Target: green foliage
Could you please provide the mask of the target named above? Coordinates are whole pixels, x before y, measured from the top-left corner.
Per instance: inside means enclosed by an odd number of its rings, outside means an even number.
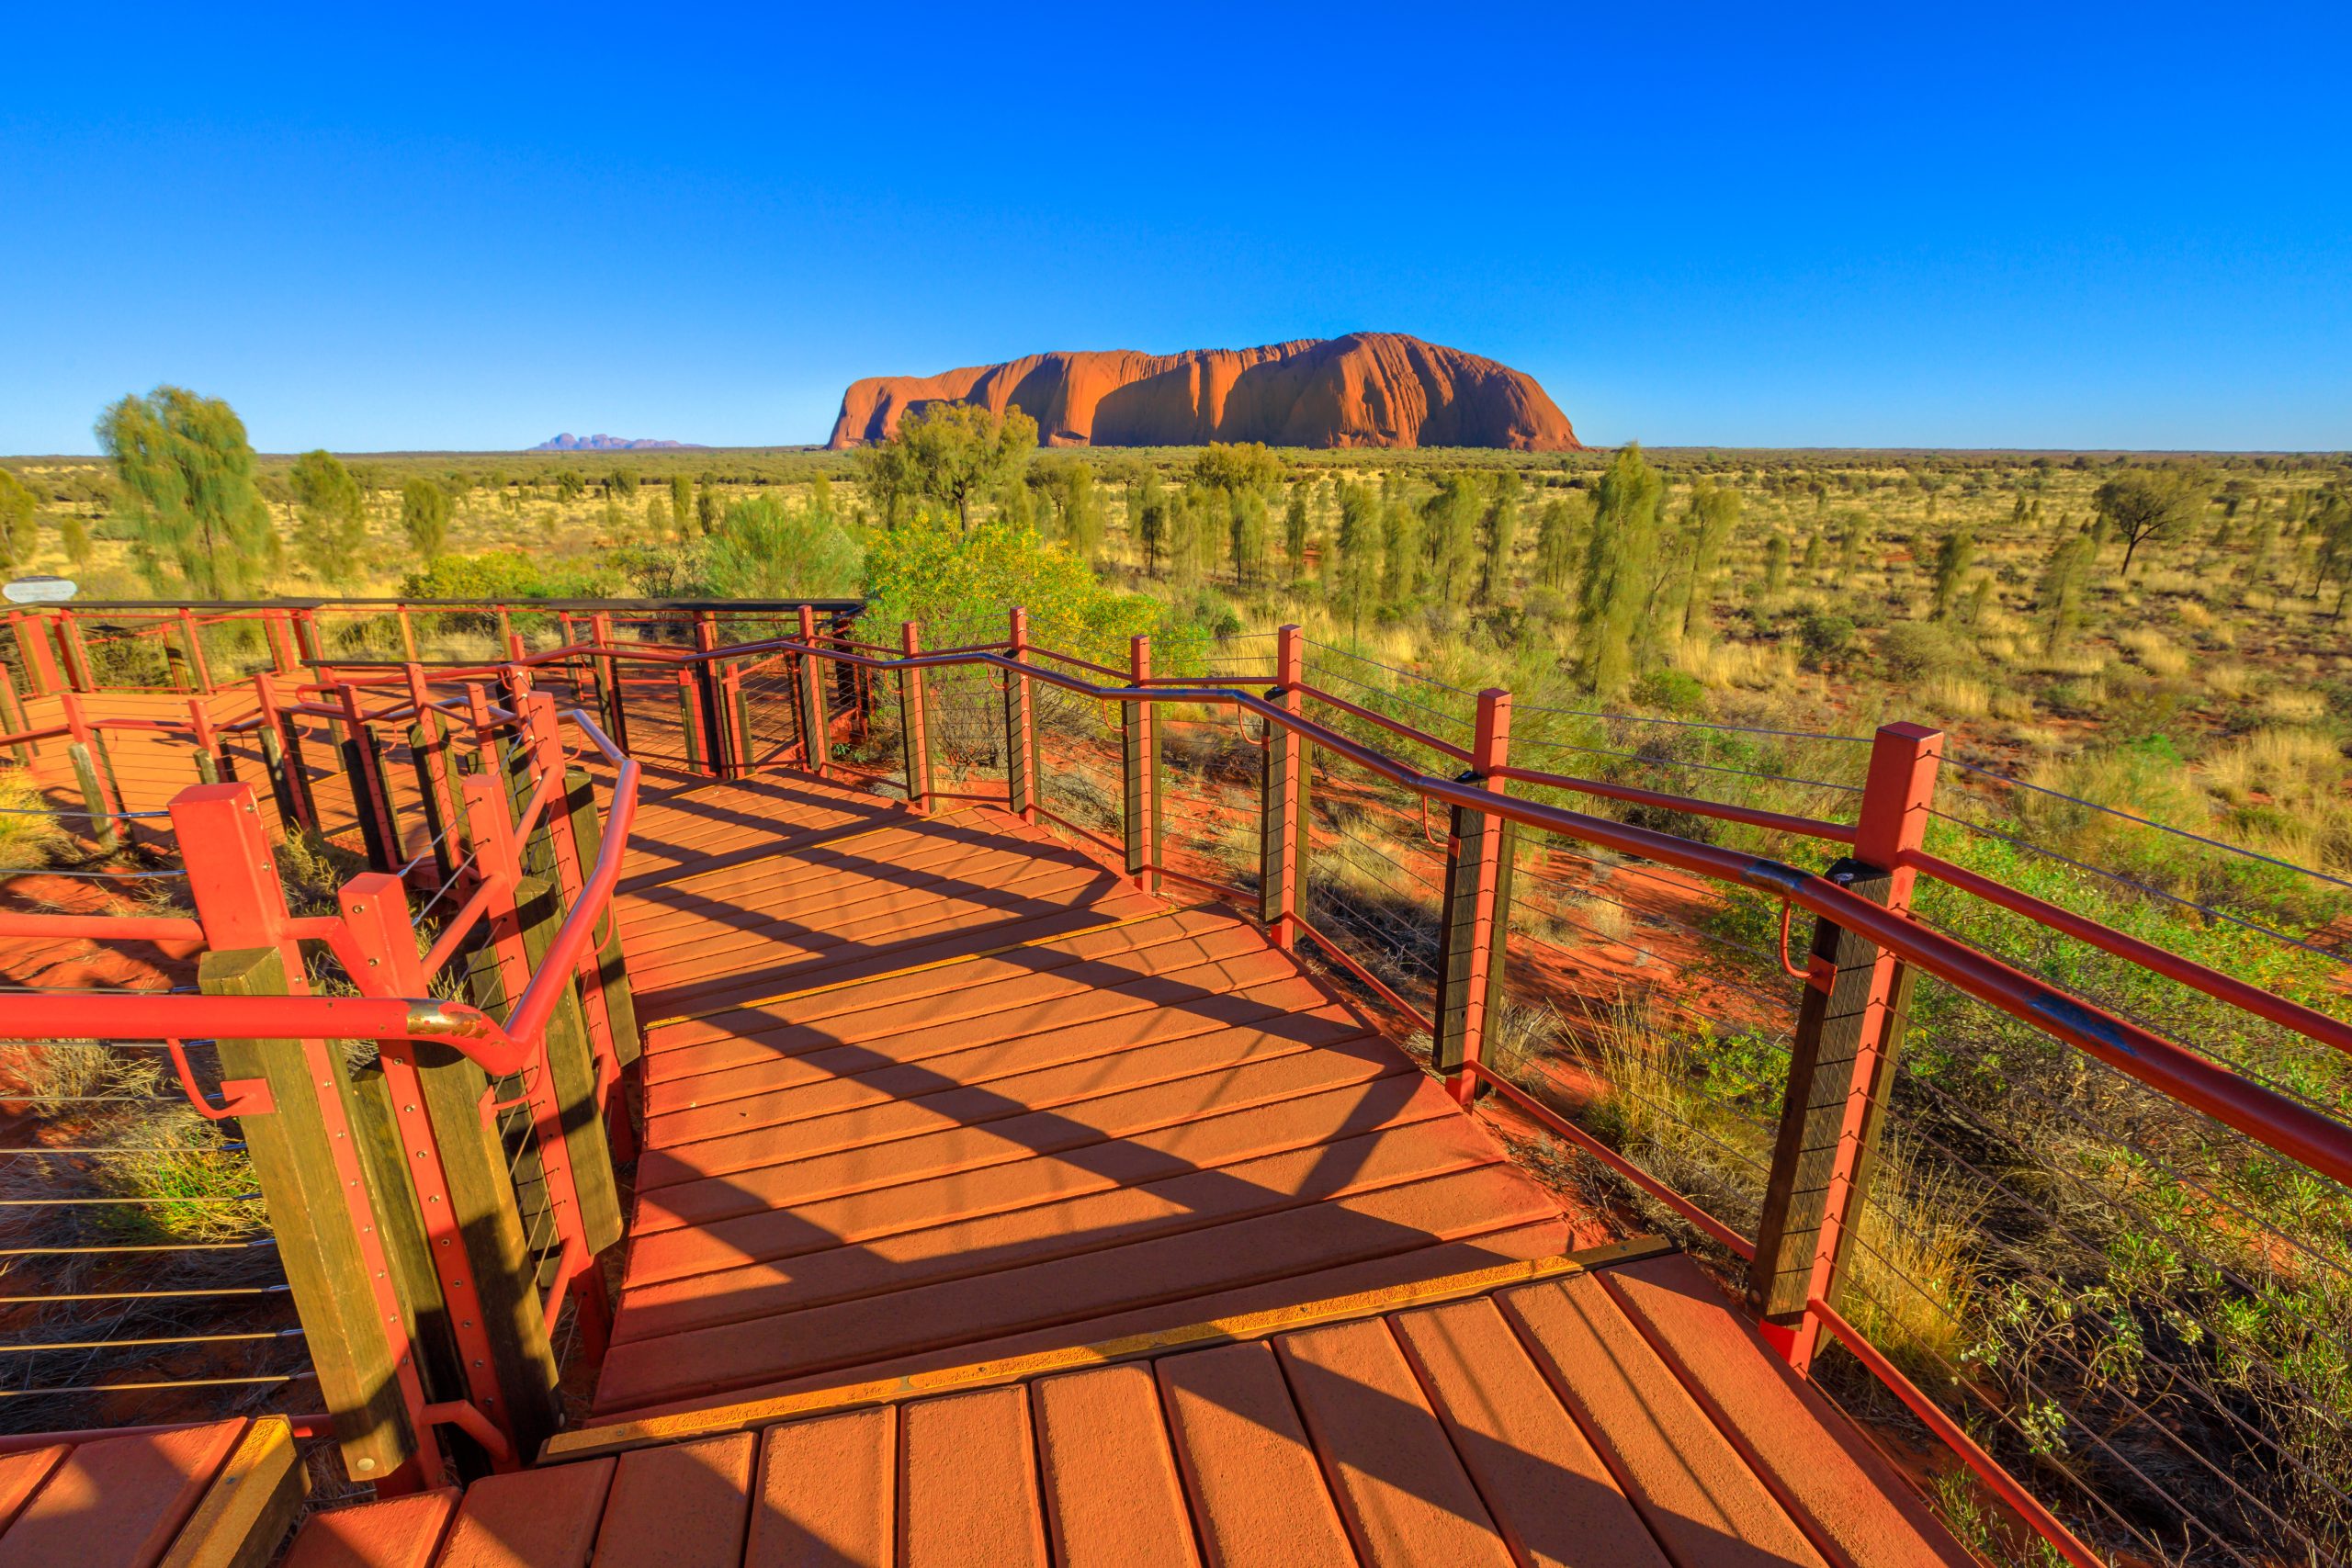
[[[164,385],[146,397],[128,396],[103,412],[96,430],[102,448],[114,461],[119,485],[117,514],[129,527],[133,565],[157,592],[209,599],[253,597],[264,592],[280,556],[280,544],[254,478],[254,457],[242,423],[226,402]]]
[[[1623,448],[1599,483],[1579,604],[1580,655],[1585,679],[1599,697],[1621,695],[1631,682],[1636,660],[1637,621],[1646,597],[1665,496],[1664,479],[1645,459],[1637,443]]]
[[[565,468],[558,471],[552,478],[557,500],[567,502],[575,500],[586,492],[586,480],[575,470]]]
[[[1418,601],[1423,591],[1422,513],[1399,496],[1390,495],[1382,501],[1382,594],[1389,604],[1402,607]]]
[[[401,524],[404,535],[419,558],[429,563],[446,551],[450,512],[449,496],[437,483],[421,477],[405,481],[401,492]]]
[[[2072,640],[2084,617],[2097,547],[2092,536],[2078,533],[2064,539],[2049,558],[2037,588],[2037,611],[2042,626],[2045,652],[2057,652]]]
[[[1028,484],[1049,502],[1052,512],[1052,537],[1068,545],[1080,558],[1092,563],[1101,554],[1104,526],[1103,509],[1096,492],[1094,469],[1084,460],[1064,454],[1046,454],[1035,458],[1029,465]]]
[[[1466,604],[1476,562],[1478,525],[1485,506],[1476,478],[1466,471],[1441,476],[1436,491],[1422,504],[1423,537],[1430,575],[1442,609],[1449,613]]]
[[[1311,520],[1307,483],[1302,479],[1290,485],[1284,512],[1283,531],[1283,547],[1289,581],[1295,588],[1301,579],[1308,548]]]
[[[699,591],[714,597],[780,599],[854,597],[858,593],[865,555],[857,540],[825,512],[814,506],[794,507],[769,496],[756,496],[729,505],[714,533],[700,546]]]
[[[1942,620],[1948,617],[1966,575],[1974,560],[1975,542],[1973,531],[1964,525],[1950,531],[1939,544],[1935,567],[1932,619]]]
[[[634,501],[639,490],[639,478],[635,468],[620,468],[614,470],[607,479],[607,488],[621,501]]]
[[[1536,581],[1540,585],[1565,593],[1574,586],[1580,541],[1579,535],[1586,502],[1580,493],[1573,499],[1556,498],[1547,501],[1539,516],[1535,567]]]
[[[1853,645],[1856,628],[1849,617],[1815,612],[1806,615],[1798,625],[1799,638],[1808,664],[1815,669],[1826,670],[1837,668]]]
[[[1281,484],[1284,468],[1281,458],[1262,443],[1248,443],[1229,445],[1213,443],[1201,450],[1191,466],[1190,479],[1205,491],[1236,493],[1245,491],[1270,493]]]
[[[322,449],[306,453],[296,461],[289,479],[298,513],[295,539],[296,553],[314,577],[333,586],[345,586],[356,579],[367,539],[366,496],[351,472],[333,455]]]
[[[88,530],[80,514],[69,513],[61,519],[58,525],[61,544],[70,562],[76,568],[85,567],[92,558],[92,546]]]
[[[402,579],[401,595],[408,598],[510,601],[555,596],[537,559],[522,551],[508,549],[469,555],[440,554]]]
[[[38,545],[37,497],[11,472],[0,468],[0,570],[13,570],[28,561]]]
[[[1144,556],[1145,571],[1156,576],[1160,572],[1170,545],[1171,500],[1156,471],[1148,471],[1137,488],[1131,509],[1131,530]]]
[[[1689,558],[1689,586],[1684,604],[1682,632],[1685,637],[1710,635],[1713,628],[1710,612],[1713,581],[1725,547],[1736,528],[1742,506],[1739,491],[1702,480],[1693,489],[1686,518],[1683,541]]]
[[[1270,520],[1265,492],[1256,488],[1225,492],[1230,559],[1237,585],[1246,592],[1262,584],[1268,576]]]
[[[1108,663],[1125,663],[1129,637],[1156,634],[1158,665],[1170,671],[1195,668],[1203,651],[1195,632],[1163,625],[1163,606],[1149,597],[1121,593],[1099,582],[1091,568],[1060,544],[1048,545],[1034,529],[993,518],[964,529],[926,509],[876,538],[868,554],[863,639],[895,646],[902,621],[921,624],[926,642],[933,647],[1002,639],[1011,608],[1026,608],[1032,643]]]
[[[903,416],[889,439],[859,448],[854,456],[864,492],[881,506],[886,523],[896,527],[912,502],[929,499],[955,508],[963,525],[971,526],[971,502],[1018,478],[1038,446],[1037,423],[1017,407],[1009,407],[1001,419],[981,405],[940,401],[918,407]]]
[[[1374,606],[1379,591],[1382,565],[1378,500],[1369,486],[1352,483],[1340,487],[1339,506],[1340,518],[1334,544],[1336,560],[1329,573],[1334,610],[1349,623],[1351,630],[1360,630],[1363,615]]]
[[[694,478],[681,471],[671,476],[669,482],[670,510],[677,534],[683,541],[697,520]],[[703,531],[707,532],[707,525]]]
[[[2179,466],[2127,468],[2100,485],[2093,497],[2098,517],[2104,529],[2126,542],[2122,570],[2128,578],[2135,552],[2143,545],[2169,538],[2187,529],[2204,510],[2211,490],[2210,479],[2199,470]]]

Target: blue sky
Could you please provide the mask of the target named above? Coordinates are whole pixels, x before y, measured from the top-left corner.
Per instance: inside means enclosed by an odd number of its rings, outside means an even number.
[[[2352,448],[2352,116],[2346,111],[2346,7],[2220,6],[1516,7],[1136,9],[880,6],[728,10],[340,8],[40,8],[15,18],[0,127],[0,452],[88,451],[103,403],[166,380],[230,399],[264,450],[511,449],[568,429],[747,446],[822,440],[846,381],[1066,348],[1231,346],[1363,329],[1414,332],[1537,375],[1591,443]]]

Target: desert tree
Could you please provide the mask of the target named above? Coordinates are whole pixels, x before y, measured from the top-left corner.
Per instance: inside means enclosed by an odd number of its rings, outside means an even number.
[[[650,540],[660,540],[672,532],[673,520],[666,496],[657,491],[647,497],[644,511],[644,524],[645,536]],[[684,542],[684,529],[679,531],[680,542]]]
[[[1477,552],[1477,530],[1484,505],[1475,477],[1464,471],[1441,476],[1436,491],[1422,503],[1423,542],[1434,582],[1444,610],[1450,613],[1466,602]]]
[[[296,511],[295,548],[306,568],[321,581],[339,587],[352,581],[358,572],[360,554],[367,542],[366,495],[349,469],[331,453],[319,448],[298,457],[289,476]]]
[[[1283,545],[1288,581],[1295,589],[1302,579],[1309,541],[1311,517],[1307,480],[1293,482],[1288,491],[1283,518]]]
[[[1159,575],[1170,539],[1170,497],[1156,470],[1146,471],[1130,503],[1131,534],[1143,557],[1145,571],[1153,576]]]
[[[1692,491],[1688,506],[1683,541],[1688,559],[1688,590],[1684,596],[1681,631],[1684,637],[1712,634],[1711,612],[1713,584],[1724,553],[1739,522],[1742,502],[1739,491],[1702,480]]]
[[[1645,458],[1637,444],[1630,444],[1617,454],[1598,484],[1578,604],[1579,652],[1586,682],[1603,699],[1619,695],[1630,685],[1635,669],[1639,615],[1648,592],[1665,495],[1664,480]]]
[[[0,570],[14,571],[29,562],[39,544],[38,498],[13,472],[0,468]]]
[[[408,479],[401,488],[401,527],[412,549],[428,565],[446,552],[450,514],[449,500],[446,491],[431,479],[420,477]],[[616,500],[607,489],[606,506],[609,519],[616,511]]]
[[[146,397],[127,396],[103,412],[96,430],[102,448],[114,461],[119,484],[118,509],[130,534],[132,563],[158,592],[181,590],[197,598],[254,597],[265,588],[280,558],[279,539],[254,479],[254,457],[242,422],[225,401],[164,385]]]
[[[634,501],[639,491],[639,477],[636,469],[626,468],[617,468],[609,475],[606,487],[625,502]]]
[[[684,538],[697,517],[695,506],[695,485],[692,477],[683,472],[673,474],[669,481],[670,509],[675,528],[681,539]]]
[[[1974,559],[1975,543],[1972,529],[1963,524],[1947,533],[1939,545],[1934,567],[1932,619],[1940,620],[1948,617]]]
[[[1768,598],[1778,598],[1785,590],[1788,582],[1790,550],[1786,536],[1775,531],[1768,539],[1764,554],[1764,592]]]
[[[2183,467],[2126,468],[2102,483],[2094,494],[2094,502],[2103,533],[2122,540],[2125,547],[2121,572],[2128,578],[2135,554],[2144,545],[2162,542],[2191,525],[2206,506],[2210,488],[2203,473]]]
[[[2073,637],[2085,619],[2097,549],[2093,536],[2080,532],[2064,538],[2049,556],[2036,590],[2036,610],[2041,625],[2045,653],[2057,653]]]
[[[1423,588],[1422,516],[1420,511],[1403,499],[1400,489],[1384,483],[1384,499],[1381,505],[1382,570],[1382,597],[1390,604],[1403,609],[1419,601]]]
[[[1482,562],[1477,593],[1480,604],[1496,605],[1508,596],[1511,584],[1523,482],[1516,471],[1506,469],[1497,474],[1483,519]]]
[[[1335,570],[1326,575],[1334,586],[1334,611],[1349,622],[1351,631],[1360,634],[1363,615],[1378,595],[1383,560],[1379,502],[1368,485],[1348,484],[1340,488]]]
[[[706,536],[711,534],[718,525],[721,509],[720,498],[711,479],[707,476],[699,482],[695,500],[695,517],[697,530]]]
[[[1267,577],[1270,518],[1265,492],[1256,487],[1227,492],[1224,497],[1227,519],[1231,563],[1237,585],[1246,591],[1261,585]]]
[[[857,448],[855,459],[863,490],[881,506],[886,524],[895,526],[911,500],[931,500],[955,508],[961,526],[969,530],[973,502],[1001,491],[1008,481],[1017,480],[1038,445],[1037,423],[1015,405],[1000,416],[979,404],[941,401],[917,407],[901,417],[895,432],[886,440]]]
[[[1261,443],[1210,444],[1194,456],[1189,478],[1204,491],[1235,492],[1249,491],[1270,492],[1281,483],[1283,470],[1281,457]]]
[[[1585,504],[1580,494],[1573,501],[1559,496],[1548,501],[1539,513],[1535,558],[1535,574],[1538,584],[1564,593],[1569,589],[1575,575],[1577,552],[1577,510]]]
[[[60,541],[69,561],[77,569],[87,565],[93,554],[89,531],[80,513],[68,512],[59,522]]]

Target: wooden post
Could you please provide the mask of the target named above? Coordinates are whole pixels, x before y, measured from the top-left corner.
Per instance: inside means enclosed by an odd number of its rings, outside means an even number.
[[[324,661],[316,621],[316,609],[307,605],[291,613],[293,632],[299,664],[313,668]]]
[[[1017,813],[1024,823],[1035,822],[1035,739],[1030,680],[1026,673],[1008,675],[1005,689],[1006,739],[1006,773],[1009,808]],[[1025,608],[1016,606],[1010,613],[1008,656],[1017,662],[1024,662],[1029,644]]]
[[[274,610],[265,611],[265,634],[271,653],[273,671],[279,675],[291,676],[300,673],[300,657],[293,639],[291,612]]]
[[[207,657],[202,645],[199,625],[192,606],[182,606],[178,615],[197,690],[209,696],[214,690]]]
[[[1749,1303],[1763,1318],[1764,1335],[1800,1373],[1808,1373],[1821,1330],[1811,1302],[1837,1303],[1838,1276],[1859,1224],[1899,1055],[1911,977],[1907,964],[1857,935],[1822,919],[1816,920],[1784,1099],[1748,1284]],[[1830,868],[1828,878],[1897,912],[1908,912],[1916,872],[1904,862],[1923,841],[1944,739],[1940,731],[1900,722],[1877,731],[1865,783],[1855,853]]]
[[[69,607],[60,611],[55,621],[55,626],[72,687],[75,692],[88,692],[96,689],[91,670],[85,636],[78,615]]]
[[[266,1083],[273,1109],[239,1118],[345,1466],[353,1479],[390,1483],[413,1474],[428,1485],[442,1479],[440,1450],[420,1428],[424,1398],[398,1289],[376,1217],[378,1210],[349,1116],[352,1089],[340,1048],[324,1040],[222,1040],[218,1044],[224,1076]],[[198,984],[207,995],[252,997],[308,994],[298,945],[288,935],[288,913],[250,784],[194,785],[173,799],[170,814],[209,951],[199,961]]]
[[[186,694],[192,688],[187,655],[181,645],[174,640],[169,624],[158,623],[157,638],[164,655],[169,681],[175,693]]]
[[[629,745],[624,694],[619,678],[618,662],[611,653],[603,653],[595,657],[594,663],[602,689],[610,694],[606,727],[608,737],[625,752]],[[608,613],[599,611],[592,616],[592,626],[594,641],[602,649],[615,647],[611,618]]]
[[[418,644],[410,606],[403,603],[398,606],[396,612],[401,636],[404,661],[412,666],[420,661]]]
[[[920,668],[905,668],[899,671],[900,735],[909,808],[919,814],[929,814],[932,808],[933,781],[923,675]],[[910,660],[920,655],[919,624],[909,620],[901,626],[901,653]]]
[[[723,681],[726,711],[729,718],[729,728],[736,777],[749,776],[758,761],[757,749],[747,702],[744,694],[742,671],[739,662],[729,660]]]
[[[808,651],[795,655],[796,694],[798,708],[804,767],[820,778],[826,777],[831,748],[831,728],[822,692],[820,661],[814,651],[815,627],[812,609],[805,604],[799,607],[797,639]]]
[[[691,770],[716,774],[716,767],[707,762],[704,744],[704,728],[699,685],[687,670],[679,667],[674,675],[678,692],[684,761]]]
[[[16,638],[29,695],[36,698],[60,692],[64,684],[50,637],[46,615],[13,609],[7,613],[10,627]]]
[[[1307,811],[1306,775],[1309,761],[1305,742],[1295,732],[1269,721],[1261,752],[1261,919],[1275,946],[1287,952],[1295,947],[1297,902],[1306,850]],[[1302,712],[1304,640],[1300,626],[1291,624],[1278,629],[1277,682],[1265,698],[1294,716]]]
[[[14,678],[5,665],[0,665],[0,724],[10,733],[21,733],[29,728],[23,705],[18,696]],[[30,744],[18,744],[13,748],[17,762],[29,769],[35,759]]]
[[[481,1112],[491,1087],[483,1070],[453,1049],[435,1042],[381,1042],[381,1070],[401,1165],[418,1201],[419,1224],[429,1247],[427,1258],[460,1361],[458,1390],[436,1397],[467,1397],[510,1436],[519,1456],[530,1456],[559,1422],[559,1369],[547,1334],[515,1194],[494,1132]],[[372,873],[353,879],[339,895],[345,919],[382,993],[422,997],[428,987],[406,919],[404,897],[396,880]]]
[[[692,633],[696,652],[704,656],[692,668],[703,721],[706,747],[714,777],[732,777],[736,761],[727,742],[727,710],[723,705],[717,661],[710,657],[718,648],[717,628],[711,611],[695,611],[692,619]]]
[[[602,992],[616,1055],[623,1066],[634,1062],[641,1055],[641,1039],[616,914],[608,904],[600,919],[594,949],[597,984]],[[593,775],[582,767],[566,773],[566,806],[574,852],[583,871],[594,866],[602,849],[602,822],[594,801]]]
[[[1484,1032],[1490,1009],[1499,1002],[1500,964],[1509,913],[1503,903],[1509,840],[1501,822],[1476,809],[1453,807],[1441,928],[1433,1064],[1458,1101],[1467,1104],[1474,1095],[1476,1080],[1467,1069],[1481,1061]],[[1504,782],[1491,775],[1507,761],[1511,699],[1509,692],[1492,687],[1478,694],[1472,767],[1460,780],[1501,794]]]
[[[1161,845],[1162,796],[1156,706],[1148,701],[1137,699],[1122,704],[1123,823],[1126,870],[1138,891],[1159,891]],[[1141,634],[1130,639],[1130,684],[1140,690],[1146,687],[1151,673],[1150,638]]]

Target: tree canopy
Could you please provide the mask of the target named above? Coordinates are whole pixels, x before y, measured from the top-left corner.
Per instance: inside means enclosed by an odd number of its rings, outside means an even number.
[[[2126,545],[2121,571],[2128,577],[2135,553],[2144,544],[2160,541],[2182,532],[2200,515],[2210,493],[2210,484],[2204,473],[2184,467],[2129,468],[2102,483],[2093,496],[2097,515]]]
[[[119,480],[118,513],[130,527],[132,564],[158,592],[184,592],[196,598],[245,598],[264,592],[281,556],[278,537],[254,477],[254,456],[242,422],[226,402],[166,384],[144,397],[127,396],[103,412],[96,429],[102,448],[114,461]]]
[[[37,497],[12,472],[0,468],[0,570],[14,570],[28,562],[38,543]]]
[[[366,543],[366,494],[345,464],[325,450],[314,450],[299,457],[289,477],[298,515],[295,543],[298,556],[313,575],[328,584],[341,586],[352,581],[358,572],[360,553]]]
[[[955,507],[962,526],[971,526],[971,502],[1019,475],[1038,446],[1036,423],[1016,407],[1009,407],[1001,419],[980,405],[944,401],[924,404],[907,412],[889,439],[857,449],[856,461],[861,486],[893,527],[901,521],[907,502],[926,499]]]

